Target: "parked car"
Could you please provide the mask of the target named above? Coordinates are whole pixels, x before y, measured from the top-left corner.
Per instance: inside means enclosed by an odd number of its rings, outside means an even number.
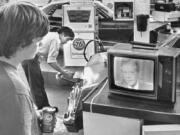
[[[104,5],[100,2],[99,1],[95,1],[94,3],[97,8],[97,13],[99,17],[99,38],[103,41],[105,45],[112,45],[116,43],[114,42],[129,42],[129,40],[131,40],[133,36],[133,21],[117,21],[113,20],[113,11]],[[69,4],[69,0],[64,0],[60,1],[52,2],[40,8],[48,15],[48,17],[50,22],[51,30],[53,27],[62,26],[63,11],[62,6],[68,4]]]

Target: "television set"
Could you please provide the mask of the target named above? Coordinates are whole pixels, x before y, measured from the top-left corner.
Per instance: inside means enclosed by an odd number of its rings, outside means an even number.
[[[178,67],[180,60],[180,49],[166,46],[152,47],[144,47],[140,45],[135,46],[131,44],[119,43],[108,50],[108,71],[109,91],[110,98],[114,96],[112,95],[123,97],[134,99],[134,98],[154,103],[160,103],[172,105],[176,102],[176,93],[177,77],[179,76]]]
[[[120,1],[115,1],[114,4],[114,15],[113,19],[115,20],[126,21],[133,21],[133,12],[134,2],[131,0],[123,0],[125,1],[121,1],[119,2]]]

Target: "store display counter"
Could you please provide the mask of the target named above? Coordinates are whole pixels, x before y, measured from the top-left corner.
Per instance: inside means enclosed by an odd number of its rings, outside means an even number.
[[[89,134],[98,135],[110,135],[110,133],[114,135],[128,134],[131,135],[139,135],[141,131],[141,129],[143,122],[148,121],[155,122],[156,124],[161,123],[176,124],[180,124],[180,93],[179,88],[178,86],[176,97],[176,102],[174,106],[158,104],[154,104],[150,102],[146,102],[145,100],[135,99],[124,97],[117,96],[109,97],[108,80],[106,80],[102,83],[95,89],[84,99],[83,104],[84,133],[86,133],[83,135],[91,135]],[[95,129],[91,130],[93,129],[91,128],[97,128]]]

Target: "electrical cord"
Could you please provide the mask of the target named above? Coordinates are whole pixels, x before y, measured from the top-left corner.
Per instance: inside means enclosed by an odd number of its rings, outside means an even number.
[[[100,40],[99,37],[96,37],[96,39],[83,39],[85,40],[89,40],[86,44],[84,48],[83,55],[85,60],[88,62],[89,60],[86,55],[86,51],[89,44],[94,41],[97,42],[98,42],[98,43],[100,47],[100,51],[98,52],[105,52],[106,50],[104,47],[103,43],[116,44],[121,43],[125,43],[123,42],[109,41],[104,40]],[[132,38],[128,40],[130,41],[129,42],[133,39]]]
[[[89,60],[86,55],[86,51],[89,44],[94,41],[98,43],[100,48],[100,52],[105,52],[105,50],[103,45],[101,41],[97,36],[96,39],[89,40],[86,44],[84,48],[83,55],[85,60],[88,62]]]
[[[83,54],[84,58],[87,62],[89,61],[86,55],[86,51],[89,44],[93,41],[95,40],[89,40],[86,44],[84,48]]]
[[[103,85],[99,91],[98,91],[96,95],[93,95],[95,96],[91,99],[90,106],[90,112],[93,113],[92,109],[93,105],[93,103],[95,99],[102,91],[106,85],[108,81],[108,79],[106,79],[105,83]]]

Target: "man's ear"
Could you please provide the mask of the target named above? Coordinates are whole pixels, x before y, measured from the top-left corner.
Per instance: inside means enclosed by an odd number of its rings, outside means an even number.
[[[62,34],[59,34],[59,36],[64,37],[65,36],[64,33],[60,33]]]

